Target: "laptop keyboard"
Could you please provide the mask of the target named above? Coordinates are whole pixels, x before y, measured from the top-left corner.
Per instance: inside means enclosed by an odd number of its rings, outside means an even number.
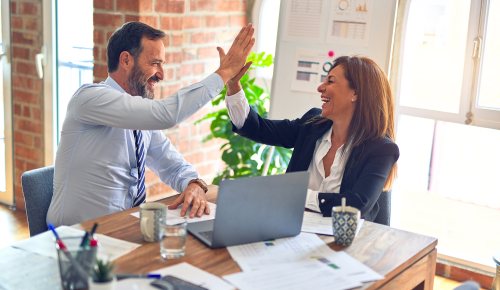
[[[213,232],[214,231],[211,230],[207,231],[200,232],[198,233],[209,241],[212,241]]]

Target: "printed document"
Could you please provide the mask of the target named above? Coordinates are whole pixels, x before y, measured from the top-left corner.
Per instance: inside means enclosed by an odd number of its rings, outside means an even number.
[[[140,246],[140,244],[133,243],[117,239],[100,234],[96,234],[94,235],[98,242],[98,257],[105,260],[114,260],[126,254]],[[50,230],[25,240],[20,241],[12,245],[13,247],[41,255],[57,259],[57,255],[54,235]],[[83,237],[85,231],[67,226],[61,226],[55,229],[60,237]]]
[[[202,221],[211,220],[215,219],[216,206],[214,203],[208,202],[208,205],[210,209],[210,214],[208,215],[204,215],[200,217],[197,217],[189,218],[190,208],[186,214],[188,223],[200,222]],[[180,217],[181,207],[178,208],[174,210],[167,209],[167,223],[168,225],[172,225],[177,224],[182,222],[182,219]],[[140,214],[138,210],[137,212],[132,213],[131,215],[137,218],[140,218]]]
[[[318,261],[327,265],[343,276],[351,278],[359,282],[367,282],[382,279],[383,277],[362,263],[353,258],[343,251],[336,252],[329,248],[316,234],[306,233],[300,233],[298,236],[294,237],[234,246],[227,248],[231,256],[238,264],[243,271],[252,271],[266,269],[270,270],[275,267],[284,264],[312,260]]]

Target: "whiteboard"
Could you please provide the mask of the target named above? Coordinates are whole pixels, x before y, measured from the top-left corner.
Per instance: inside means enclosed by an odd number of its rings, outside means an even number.
[[[270,111],[269,116],[274,119],[294,119],[300,117],[310,108],[321,106],[320,94],[316,90],[329,67],[329,63],[337,56],[348,55],[363,55],[372,58],[387,74],[389,69],[391,52],[392,48],[397,0],[281,0],[273,79],[271,89]]]

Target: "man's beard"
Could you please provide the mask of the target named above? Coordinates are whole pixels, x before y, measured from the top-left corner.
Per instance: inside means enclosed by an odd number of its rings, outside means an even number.
[[[148,78],[144,75],[137,65],[135,65],[132,70],[132,72],[129,78],[128,79],[128,83],[130,90],[131,95],[134,95],[141,96],[144,98],[153,99],[154,97],[154,91],[151,91],[147,89],[148,82]]]

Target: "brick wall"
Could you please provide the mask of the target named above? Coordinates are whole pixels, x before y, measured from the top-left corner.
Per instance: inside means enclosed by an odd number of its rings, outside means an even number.
[[[216,46],[221,46],[227,50],[232,40],[239,30],[246,22],[246,0],[141,0],[137,1],[123,0],[110,0],[106,1],[94,0],[94,56],[95,60],[94,69],[95,81],[100,81],[107,77],[106,66],[106,48],[107,40],[113,31],[126,21],[141,21],[166,32],[167,36],[165,41],[166,53],[165,80],[155,94],[164,99],[184,86],[197,82],[216,70],[219,61]],[[166,130],[166,134],[185,158],[195,166],[202,178],[211,181],[217,172],[221,170],[223,165],[220,159],[220,142],[216,141],[202,143],[202,139],[209,131],[209,122],[195,125],[194,122],[213,109],[210,103],[192,117],[176,127]],[[152,172],[148,172],[146,176],[149,197],[171,191],[168,187],[161,183]]]
[[[99,81],[107,77],[105,47],[109,37],[114,30],[126,21],[137,20],[142,21],[161,29],[167,33],[167,62],[165,80],[157,95],[167,97],[182,87],[200,80],[215,70],[218,65],[218,55],[215,47],[220,46],[228,50],[231,41],[241,26],[246,23],[246,13],[247,1],[242,0],[94,0],[94,55],[95,59],[94,80]],[[20,176],[24,171],[44,166],[44,110],[43,81],[37,77],[35,65],[35,55],[40,52],[43,43],[42,0],[11,0],[12,64],[12,82],[14,146],[14,189],[16,197],[16,206],[20,209],[24,209],[24,202],[20,180]],[[202,143],[201,139],[208,131],[209,123],[194,125],[193,122],[212,110],[211,105],[207,105],[194,116],[176,127],[166,131],[167,135],[189,162],[193,163],[203,178],[209,182],[222,167],[219,148],[220,144],[216,142]],[[155,195],[169,190],[149,172],[147,175],[148,195]]]
[[[11,2],[11,19],[12,91],[13,118],[14,186],[15,198],[17,207],[24,209],[24,202],[20,180],[21,174],[27,170],[43,166],[44,159],[43,112],[43,81],[37,77],[35,65],[35,55],[40,52],[42,44],[42,1],[36,0],[16,0]]]

